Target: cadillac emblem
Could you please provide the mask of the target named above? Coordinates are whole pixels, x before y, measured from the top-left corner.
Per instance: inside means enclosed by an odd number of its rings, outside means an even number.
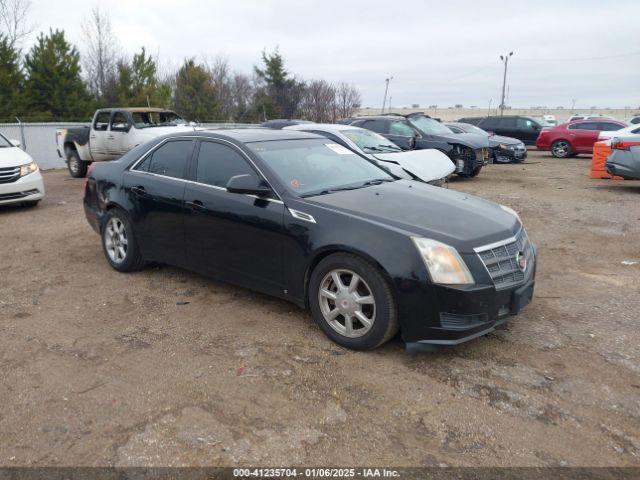
[[[527,260],[523,252],[519,252],[517,255],[516,259],[518,267],[521,272],[525,272],[525,271],[527,267]]]

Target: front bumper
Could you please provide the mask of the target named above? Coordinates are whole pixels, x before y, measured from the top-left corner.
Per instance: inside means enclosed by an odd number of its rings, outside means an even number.
[[[525,147],[517,149],[508,149],[497,147],[493,147],[493,159],[495,163],[519,163],[524,161],[527,157],[527,151]]]
[[[6,183],[0,183],[0,205],[36,201],[41,200],[45,195],[45,191],[43,179],[40,170],[20,178],[14,182]]]
[[[532,300],[535,287],[535,277],[537,265],[537,253],[532,243],[533,255],[533,265],[523,282],[510,288],[498,289],[493,285],[484,284],[465,286],[432,285],[428,298],[429,308],[424,308],[423,322],[413,322],[405,332],[403,328],[403,337],[408,349],[415,351],[426,345],[457,345],[487,334],[514,316],[519,314]]]

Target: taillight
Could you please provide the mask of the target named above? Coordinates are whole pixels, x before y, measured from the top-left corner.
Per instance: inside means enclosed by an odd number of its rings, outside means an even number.
[[[617,150],[624,150],[628,151],[631,147],[636,146],[640,146],[640,141],[626,140],[618,138],[614,138],[611,142],[611,148]]]

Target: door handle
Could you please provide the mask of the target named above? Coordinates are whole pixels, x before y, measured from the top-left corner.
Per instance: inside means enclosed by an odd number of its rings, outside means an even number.
[[[204,205],[201,201],[197,200],[193,200],[195,201],[188,201],[184,203],[193,210],[196,211],[204,211],[205,209]]]
[[[569,135],[569,136],[574,137],[577,135],[572,133],[570,134]]]
[[[144,187],[142,186],[133,186],[135,187],[131,187],[130,190],[131,192],[138,196],[148,196],[148,195]]]

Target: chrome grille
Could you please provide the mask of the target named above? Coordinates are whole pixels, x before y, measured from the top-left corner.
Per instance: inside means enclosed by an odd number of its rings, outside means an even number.
[[[496,288],[501,289],[509,288],[522,283],[527,279],[533,267],[534,260],[532,247],[524,229],[521,229],[516,237],[494,244],[474,249],[486,268]],[[526,268],[523,272],[518,266],[518,254],[522,254],[526,260]]]
[[[20,176],[20,167],[6,167],[4,168],[0,168],[0,183],[8,183],[16,181]]]

